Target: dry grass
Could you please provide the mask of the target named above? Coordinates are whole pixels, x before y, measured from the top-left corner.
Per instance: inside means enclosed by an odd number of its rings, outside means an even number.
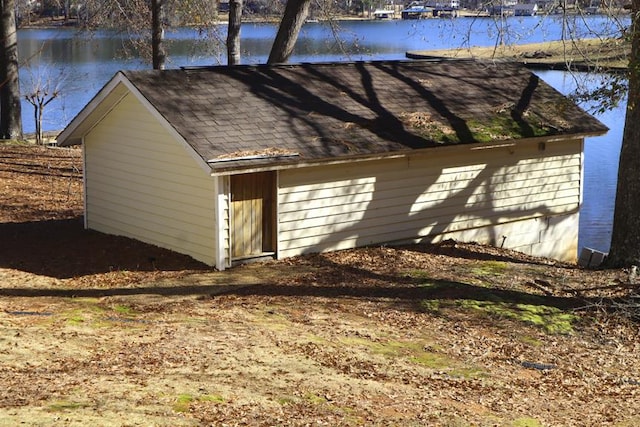
[[[3,189],[0,211],[0,366],[0,425],[122,425],[378,426],[401,425],[555,426],[636,425],[640,424],[640,338],[637,324],[604,310],[603,300],[628,294],[625,271],[591,271],[490,247],[452,242],[435,245],[365,248],[243,266],[220,273],[179,255],[133,241],[82,230],[78,152],[0,144],[0,179]]]

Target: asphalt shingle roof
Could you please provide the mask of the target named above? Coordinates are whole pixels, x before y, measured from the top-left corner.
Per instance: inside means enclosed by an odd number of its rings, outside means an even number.
[[[395,61],[292,65],[215,67],[158,71],[127,71],[123,74],[175,129],[205,160],[237,158],[251,154],[293,154],[297,156],[273,156],[266,159],[210,163],[213,170],[223,170],[252,164],[300,161],[319,161],[344,157],[357,157],[409,151],[442,145],[576,134],[599,134],[608,130],[605,126],[520,65],[451,61]]]

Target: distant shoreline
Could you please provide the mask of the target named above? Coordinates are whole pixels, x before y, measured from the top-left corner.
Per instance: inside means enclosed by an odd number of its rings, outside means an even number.
[[[558,41],[491,47],[473,47],[453,49],[408,51],[406,57],[412,59],[471,59],[519,62],[532,69],[550,69],[584,71],[602,71],[619,72],[627,69],[630,50],[630,44],[617,39],[583,39],[579,40]]]
[[[19,29],[58,28],[73,28],[77,27],[77,18],[71,18],[67,19],[63,16],[57,16],[55,17],[41,17],[27,23],[23,21],[19,26]],[[368,21],[374,21],[373,9],[370,16],[364,15],[339,15],[334,17],[326,18],[319,17],[309,18],[310,21],[317,22],[344,21],[355,21],[359,20]],[[242,15],[242,23],[278,23],[282,17],[275,15]],[[487,12],[480,10],[460,9],[457,12],[457,18],[495,18]],[[215,24],[220,25],[228,23],[228,12],[220,12]],[[400,15],[400,9],[396,9],[395,13],[396,17],[391,20],[401,20]],[[449,18],[429,17],[423,19],[451,19]],[[574,10],[569,9],[566,13],[571,14],[578,13]],[[549,14],[539,12],[538,16],[546,16]],[[187,27],[196,25],[184,25]],[[620,13],[627,13],[625,10]]]

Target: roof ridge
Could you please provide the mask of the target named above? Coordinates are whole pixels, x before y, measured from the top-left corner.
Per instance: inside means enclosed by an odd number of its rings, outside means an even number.
[[[181,66],[180,70],[191,72],[217,70],[228,68],[243,68],[248,69],[257,68],[261,69],[272,68],[284,68],[318,66],[327,66],[342,67],[359,64],[410,64],[433,63],[456,62],[478,62],[476,59],[468,58],[428,57],[430,58],[410,59],[394,59],[372,60],[336,61],[306,62],[280,63],[274,64],[261,63],[257,64],[217,65],[201,65]]]

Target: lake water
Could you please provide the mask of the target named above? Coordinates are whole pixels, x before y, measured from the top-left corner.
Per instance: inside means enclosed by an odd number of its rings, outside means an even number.
[[[495,45],[497,39],[507,43],[530,43],[561,39],[569,31],[583,37],[589,29],[615,35],[618,23],[602,16],[592,16],[562,24],[560,17],[544,17],[511,17],[507,19],[477,18],[377,21],[340,21],[333,26],[323,23],[308,23],[304,26],[290,62],[308,62],[405,59],[406,51]],[[49,81],[59,85],[60,96],[46,107],[43,130],[61,130],[86,105],[97,92],[118,70],[151,68],[139,59],[124,57],[122,38],[115,33],[104,31],[91,34],[78,32],[71,28],[50,29],[21,29],[18,33],[19,58],[23,64],[20,77],[23,93],[28,92],[34,81]],[[586,246],[606,252],[609,248],[618,160],[621,142],[624,111],[623,107],[597,116],[612,129],[605,137],[587,139],[585,150],[585,192],[581,215],[579,247]],[[225,37],[226,26],[220,25],[206,41],[194,29],[181,29],[167,33],[169,52],[168,68],[199,65],[214,65],[227,63],[222,41]],[[276,24],[250,23],[241,26],[242,63],[265,63],[277,29]],[[574,79],[566,73],[544,71],[537,74],[563,93],[569,93],[574,88]],[[33,106],[23,102],[23,125],[25,132],[34,132]]]

